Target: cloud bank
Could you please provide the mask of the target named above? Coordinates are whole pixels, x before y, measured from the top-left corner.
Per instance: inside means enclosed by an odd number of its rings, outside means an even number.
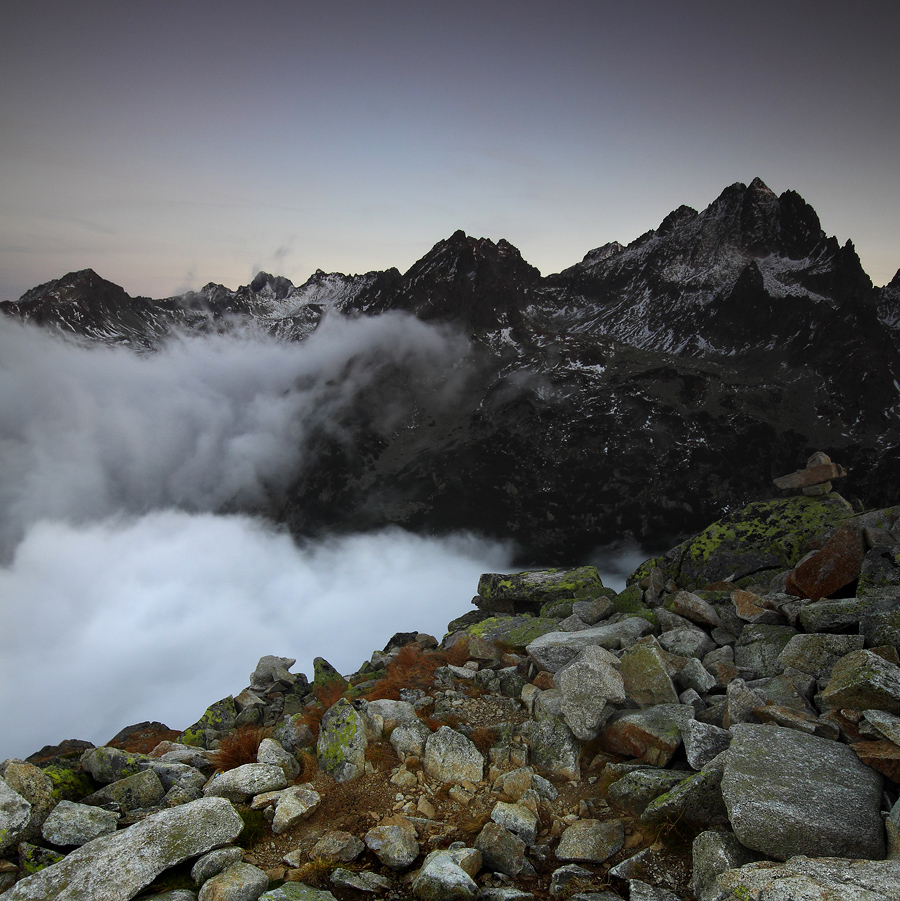
[[[312,436],[322,431],[352,440],[343,423],[386,366],[403,376],[389,383],[403,388],[378,407],[379,425],[387,433],[408,423],[412,404],[432,408],[450,400],[471,369],[466,339],[400,314],[326,321],[302,344],[283,343],[255,334],[176,339],[154,355],[65,342],[47,333],[0,318],[0,724],[0,758],[24,756],[69,737],[104,743],[125,726],[154,719],[180,730],[196,721],[210,703],[245,687],[260,655],[273,654],[297,658],[295,670],[312,676],[312,658],[321,654],[344,673],[352,672],[397,631],[420,630],[441,637],[448,622],[467,611],[481,572],[509,569],[513,549],[469,535],[434,540],[395,530],[298,544],[287,534],[251,515],[225,515],[223,509],[252,510],[285,489],[309,459]]]
[[[463,536],[441,541],[392,531],[316,543],[302,550],[290,538],[249,517],[161,511],[134,518],[118,518],[81,526],[46,521],[30,528],[10,567],[0,569],[3,629],[0,633],[0,758],[26,755],[65,738],[83,738],[101,745],[126,725],[153,719],[182,730],[199,718],[208,704],[245,687],[259,657],[267,653],[297,658],[295,669],[312,676],[312,657],[322,654],[342,672],[353,672],[396,631],[424,630],[440,638],[450,620],[465,612],[481,571],[505,568],[510,558],[504,547]]]
[[[7,557],[30,525],[47,518],[78,524],[123,512],[137,514],[170,507],[195,512],[215,512],[230,504],[233,509],[251,509],[286,487],[303,465],[306,440],[319,429],[341,434],[340,416],[383,367],[402,367],[414,389],[438,401],[452,394],[466,367],[468,345],[464,338],[400,314],[352,319],[330,317],[302,344],[280,342],[257,335],[210,336],[172,341],[157,354],[137,355],[123,348],[81,347],[5,320],[0,323],[0,553]],[[401,406],[380,411],[387,430],[408,412]]]

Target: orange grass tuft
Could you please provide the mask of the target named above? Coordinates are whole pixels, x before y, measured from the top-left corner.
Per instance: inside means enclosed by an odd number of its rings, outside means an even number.
[[[483,754],[487,754],[488,750],[497,740],[498,735],[497,730],[491,727],[481,726],[474,729],[471,735],[471,740],[478,750]]]
[[[398,700],[400,689],[407,688],[429,691],[433,686],[434,673],[437,668],[450,664],[461,665],[468,659],[469,649],[467,640],[462,640],[448,650],[427,652],[416,645],[405,645],[399,649],[393,661],[387,666],[385,674],[365,696],[367,700],[389,699]]]
[[[345,689],[344,685],[337,681],[333,681],[319,685],[314,688],[314,694],[318,702],[326,711],[343,697]]]
[[[394,765],[399,761],[392,745],[386,741],[378,741],[368,743],[365,752],[365,759],[373,764],[378,770]]]
[[[312,749],[305,749],[296,755],[300,768],[297,779],[295,781],[300,783],[312,781],[318,772],[317,755]]]
[[[251,726],[243,726],[232,732],[220,740],[219,747],[208,755],[210,761],[217,771],[223,772],[248,763],[255,763],[261,742],[271,734],[270,728]]]

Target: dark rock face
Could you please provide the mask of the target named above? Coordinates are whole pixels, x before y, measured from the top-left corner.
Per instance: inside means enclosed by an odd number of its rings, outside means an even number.
[[[471,349],[455,370],[453,393],[435,390],[452,375],[438,370],[425,385],[419,374],[396,364],[380,366],[340,413],[339,429],[314,435],[305,453],[311,464],[261,512],[287,523],[296,534],[373,528],[392,523],[432,533],[464,528],[519,541],[522,562],[574,564],[588,558],[593,548],[627,537],[664,544],[695,531],[728,509],[768,495],[772,477],[794,470],[815,449],[844,461],[851,472],[841,491],[871,506],[883,506],[900,476],[900,435],[896,413],[900,375],[900,275],[882,290],[873,288],[849,242],[842,247],[823,231],[815,211],[792,190],[778,196],[757,179],[729,187],[701,213],[683,205],[630,245],[606,244],[559,274],[543,277],[509,243],[453,233],[402,274],[395,269],[352,276],[318,271],[301,287],[264,272],[236,292],[214,284],[189,294],[157,301],[132,297],[87,269],[31,290],[18,301],[0,304],[7,314],[60,331],[148,351],[177,331],[218,332],[247,324],[287,341],[307,338],[326,313],[365,317],[396,310],[465,333]]]

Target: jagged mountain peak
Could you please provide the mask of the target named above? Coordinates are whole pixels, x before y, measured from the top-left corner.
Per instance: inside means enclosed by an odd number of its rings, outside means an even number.
[[[259,271],[249,285],[250,290],[259,293],[267,292],[272,294],[276,299],[280,300],[287,296],[294,288],[293,283],[285,277],[281,276],[274,276],[264,271]]]
[[[676,230],[680,227],[696,218],[698,211],[691,207],[686,205],[682,205],[666,216],[656,231],[657,235],[664,235]]]

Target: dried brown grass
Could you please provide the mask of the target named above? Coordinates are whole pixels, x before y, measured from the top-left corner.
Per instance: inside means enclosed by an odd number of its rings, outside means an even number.
[[[301,783],[313,781],[318,771],[317,756],[312,749],[303,749],[297,757],[300,770],[296,781]]]
[[[230,733],[221,739],[218,748],[209,753],[208,757],[214,768],[220,773],[248,763],[255,763],[261,742],[271,734],[269,727],[243,726]]]
[[[471,740],[476,747],[482,754],[486,754],[491,746],[497,741],[498,735],[497,730],[491,727],[485,726],[479,726],[472,731]]]
[[[292,870],[288,875],[288,881],[296,881],[323,889],[328,886],[331,873],[340,864],[334,860],[326,859],[311,859],[296,870]]]
[[[461,666],[467,661],[469,652],[468,641],[462,640],[449,649],[434,651],[425,651],[417,645],[407,645],[400,648],[394,659],[387,667],[384,676],[363,696],[369,701],[383,699],[399,700],[401,689],[417,689],[425,691],[432,690],[435,670],[442,666],[451,665]]]
[[[479,834],[490,818],[486,815],[464,814],[457,821],[456,826],[457,832],[467,844],[471,843]]]
[[[365,752],[365,759],[373,764],[378,770],[382,770],[388,767],[392,767],[398,762],[398,758],[392,745],[386,741],[378,741],[368,743]]]

